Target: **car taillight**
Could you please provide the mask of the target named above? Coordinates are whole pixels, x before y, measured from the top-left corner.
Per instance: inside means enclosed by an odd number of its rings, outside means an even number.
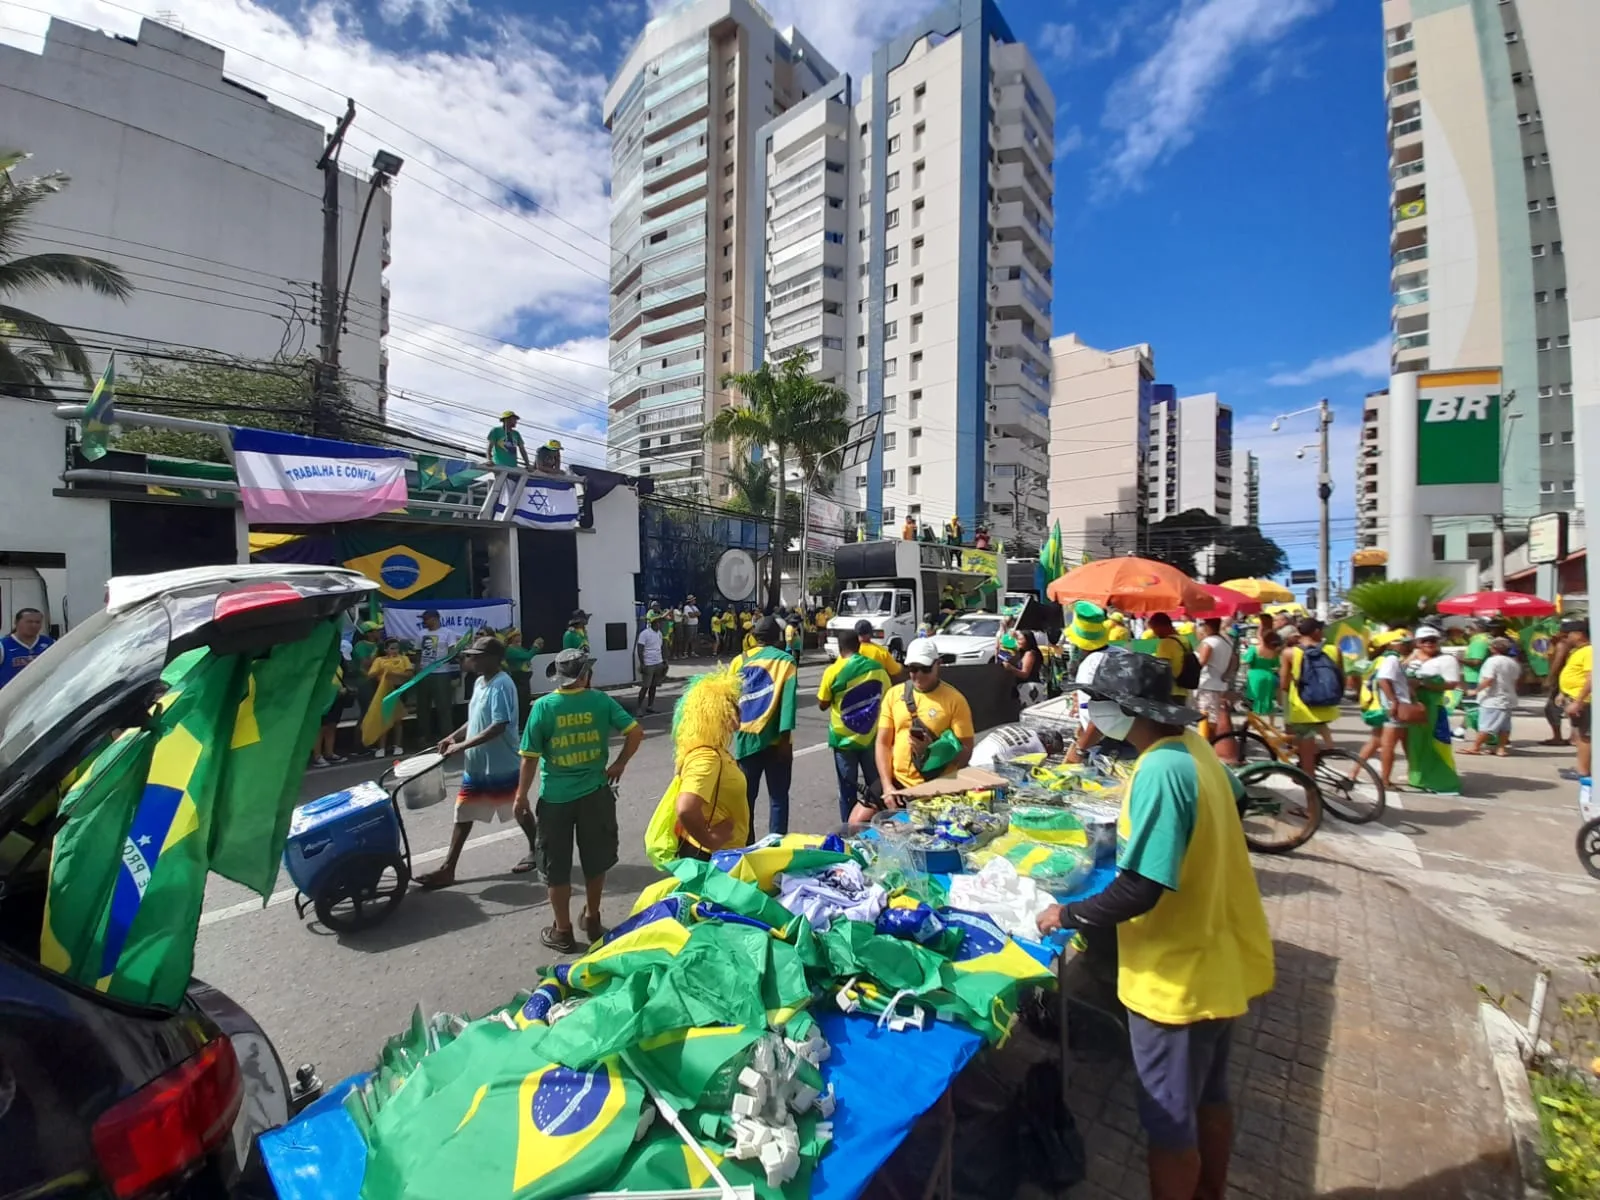
[[[295,602],[301,599],[301,593],[291,585],[280,581],[245,585],[219,595],[215,602],[214,619],[219,620],[245,612],[276,605]]]
[[[107,1110],[93,1125],[92,1142],[107,1186],[118,1198],[135,1197],[192,1166],[227,1138],[242,1103],[241,1073],[230,1040],[221,1038],[206,1044],[198,1053]]]

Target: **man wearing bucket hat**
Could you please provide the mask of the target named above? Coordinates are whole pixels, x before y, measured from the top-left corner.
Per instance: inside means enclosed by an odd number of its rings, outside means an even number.
[[[940,660],[936,645],[929,639],[916,639],[906,649],[904,664],[909,677],[905,684],[892,690],[882,704],[876,746],[876,759],[885,803],[900,805],[896,792],[964,766],[970,759],[976,737],[969,703],[959,690],[940,679]],[[871,809],[860,805],[852,815],[854,821],[871,820]]]
[[[1225,1195],[1233,1126],[1226,1074],[1233,1027],[1253,999],[1272,990],[1274,971],[1272,942],[1238,816],[1239,784],[1191,725],[1200,714],[1174,701],[1170,667],[1151,655],[1120,653],[1104,656],[1092,686],[1092,718],[1096,726],[1136,747],[1140,754],[1125,790],[1118,826],[1118,874],[1109,889],[1088,900],[1048,908],[1038,919],[1039,929],[1117,928],[1119,997],[1126,1008],[1137,1086],[1137,1108],[1147,1135],[1147,1168],[1152,1200],[1188,1200]]]
[[[479,677],[468,701],[468,722],[438,743],[438,752],[448,757],[463,751],[465,755],[461,785],[455,803],[455,822],[445,863],[439,868],[416,879],[425,889],[443,888],[455,883],[455,868],[473,824],[516,819],[528,839],[528,854],[514,870],[531,870],[537,835],[532,818],[515,810],[519,773],[517,750],[518,699],[514,683],[503,669],[504,645],[491,635],[477,638],[461,655],[465,668]]]
[[[531,469],[527,448],[517,428],[519,417],[514,411],[507,410],[502,413],[500,423],[491,429],[488,435],[488,459],[494,466],[517,467],[519,459],[524,467]]]
[[[1068,651],[1068,674],[1075,679],[1078,667],[1088,655],[1104,648],[1109,643],[1109,632],[1106,610],[1088,601],[1078,601],[1072,607],[1072,618],[1060,636]]]
[[[553,921],[540,935],[544,945],[563,954],[577,950],[570,910],[574,845],[585,882],[586,905],[580,922],[591,945],[605,936],[600,911],[606,874],[618,860],[619,841],[614,786],[642,742],[643,732],[636,719],[611,696],[590,687],[595,658],[582,649],[564,649],[546,669],[558,686],[533,703],[519,748],[522,762],[516,797],[517,813],[526,813],[536,776],[540,786],[535,815],[538,829],[537,858],[549,892]],[[613,732],[625,735],[621,751],[608,763],[608,746]]]

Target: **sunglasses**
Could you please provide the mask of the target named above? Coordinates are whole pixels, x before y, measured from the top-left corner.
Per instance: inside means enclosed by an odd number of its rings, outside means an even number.
[[[914,674],[931,673],[935,668],[931,665],[907,664],[906,668],[909,673]]]

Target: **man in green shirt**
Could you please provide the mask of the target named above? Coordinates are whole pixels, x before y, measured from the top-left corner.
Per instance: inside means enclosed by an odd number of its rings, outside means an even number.
[[[1462,676],[1464,684],[1470,689],[1474,689],[1478,685],[1482,666],[1490,654],[1491,636],[1484,621],[1474,618],[1467,623],[1467,629],[1470,637],[1462,659]]]
[[[742,682],[738,713],[740,723],[734,741],[734,756],[745,778],[753,813],[763,774],[769,791],[769,833],[787,834],[793,766],[792,733],[796,720],[797,666],[794,658],[780,648],[784,634],[776,617],[764,616],[751,627],[756,648],[734,659],[729,670]]]
[[[536,775],[540,781],[536,814],[539,864],[548,888],[555,922],[540,933],[543,944],[565,955],[577,951],[570,909],[574,839],[585,882],[587,903],[581,921],[590,944],[605,936],[600,910],[605,874],[617,863],[619,846],[615,796],[611,789],[642,742],[643,732],[634,717],[609,695],[590,688],[594,659],[579,648],[561,650],[546,673],[557,681],[557,689],[534,702],[520,743],[521,767],[513,811],[520,821],[528,813],[529,797]],[[624,733],[623,748],[614,760],[606,762],[611,733]]]
[[[504,467],[517,467],[519,460],[524,468],[532,469],[525,443],[517,429],[519,418],[515,412],[508,410],[502,413],[501,422],[488,433],[488,458],[493,465]]]
[[[351,650],[351,669],[347,674],[347,680],[352,677],[360,713],[364,714],[370,704],[377,685],[368,674],[370,666],[378,652],[378,636],[382,626],[378,622],[367,621],[358,626]]]
[[[562,649],[575,649],[587,652],[590,647],[586,626],[589,614],[579,609],[574,611],[570,618],[562,640]]]

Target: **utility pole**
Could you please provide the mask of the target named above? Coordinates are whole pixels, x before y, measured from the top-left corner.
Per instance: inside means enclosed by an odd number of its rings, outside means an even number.
[[[1331,545],[1330,522],[1330,501],[1333,488],[1329,458],[1329,431],[1333,418],[1329,401],[1323,397],[1318,404],[1320,463],[1318,492],[1320,502],[1319,537],[1318,618],[1324,621],[1328,620],[1330,605],[1330,559]]]
[[[312,433],[320,436],[325,430],[325,415],[333,406],[337,393],[339,369],[340,303],[340,266],[339,157],[346,133],[356,116],[354,99],[347,99],[347,109],[330,137],[316,166],[323,172],[323,233],[321,279],[321,340],[318,373],[312,399]]]

